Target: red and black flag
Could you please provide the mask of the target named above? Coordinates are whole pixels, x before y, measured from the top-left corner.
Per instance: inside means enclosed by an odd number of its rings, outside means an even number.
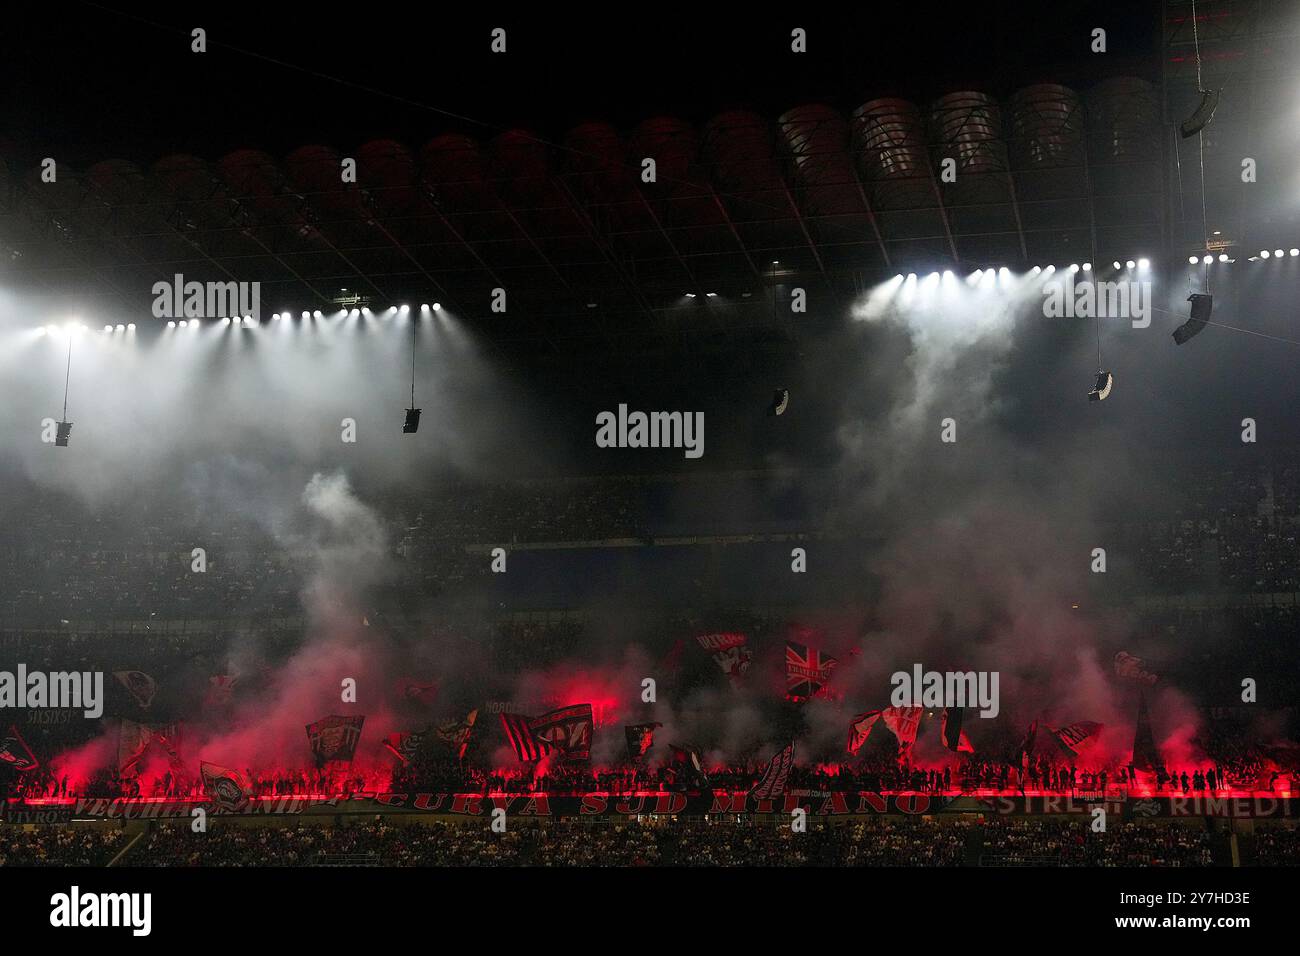
[[[954,752],[966,752],[973,753],[974,749],[962,728],[964,707],[944,708],[941,719],[941,735],[946,748]]]
[[[713,660],[727,677],[733,686],[737,686],[751,664],[752,656],[747,644],[746,634],[741,633],[716,633],[697,636],[697,641],[706,651],[711,651]]]
[[[1100,723],[1089,721],[1081,721],[1058,730],[1048,727],[1049,730],[1057,741],[1071,756],[1075,756],[1079,747],[1100,732],[1104,726]]]
[[[478,710],[474,709],[470,711],[463,721],[447,721],[437,726],[436,732],[440,740],[449,745],[454,751],[458,759],[463,759],[477,718]]]
[[[530,718],[525,716],[511,713],[501,713],[500,717],[505,734],[516,754],[518,761],[527,762],[539,760],[549,749],[546,745],[535,738],[529,726]]]
[[[787,699],[795,700],[809,699],[821,693],[838,661],[834,658],[823,654],[819,650],[787,640],[786,645]]]
[[[881,710],[873,710],[857,715],[850,723],[847,749],[849,753],[856,755],[866,741],[876,723],[881,717]]]
[[[793,741],[772,757],[759,781],[750,792],[750,796],[760,799],[773,799],[784,795],[789,776],[794,764],[794,745]]]
[[[909,756],[918,734],[920,720],[923,713],[923,707],[888,707],[882,713],[882,718],[887,727],[893,732],[898,742],[897,758],[902,762]]]
[[[317,768],[332,763],[350,763],[353,759],[365,719],[365,715],[355,716],[330,715],[306,726],[306,731]]]
[[[667,769],[675,785],[688,787],[693,786],[702,788],[708,786],[708,778],[704,772],[698,752],[693,746],[687,745],[670,744],[672,758]]]
[[[625,726],[625,733],[629,758],[634,761],[638,761],[644,758],[653,745],[654,730],[662,726],[660,722]]]
[[[1139,693],[1139,705],[1131,761],[1136,769],[1150,771],[1163,764],[1155,744],[1151,721],[1144,694]]]
[[[170,765],[175,770],[183,770],[183,762],[180,756],[183,726],[181,722],[165,724],[143,724],[124,718],[120,721],[118,770],[121,775],[128,775],[136,771],[139,763],[150,749],[155,745],[166,754]]]
[[[420,749],[427,737],[428,731],[420,732],[398,732],[389,735],[382,740],[383,745],[403,763],[408,763]]]
[[[10,725],[6,735],[0,739],[0,766],[5,766],[17,772],[23,772],[33,770],[40,766],[36,759],[15,725]]]
[[[590,757],[593,726],[592,707],[590,703],[572,705],[549,712],[530,721],[529,728],[534,738],[546,748],[558,751],[567,759],[586,760]]]
[[[214,805],[222,810],[235,811],[244,809],[250,801],[251,789],[242,774],[238,771],[207,762],[201,762],[200,767],[204,788]]]
[[[149,709],[157,691],[157,685],[155,680],[149,675],[143,672],[134,670],[114,672],[114,676],[120,681],[142,709]]]

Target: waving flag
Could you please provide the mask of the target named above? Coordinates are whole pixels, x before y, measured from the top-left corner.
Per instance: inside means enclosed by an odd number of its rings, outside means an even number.
[[[39,763],[34,756],[15,725],[11,725],[6,735],[0,739],[0,766],[6,766],[20,773],[39,768]]]
[[[149,675],[143,672],[134,670],[114,672],[114,676],[118,679],[136,701],[143,710],[149,708],[157,692],[157,685],[155,680]]]
[[[954,752],[968,752],[973,753],[974,749],[962,728],[964,708],[945,708],[942,714],[941,723],[941,736],[946,748]]]
[[[898,742],[898,758],[901,762],[909,755],[916,739],[923,710],[921,707],[891,707],[885,709],[881,715],[885,724],[894,734]]]
[[[807,699],[821,693],[830,676],[831,672],[838,663],[838,659],[822,654],[819,650],[787,640],[786,646],[787,698],[794,700]]]
[[[522,715],[504,712],[499,715],[507,738],[515,752],[518,760],[524,762],[539,760],[549,749],[546,745],[535,738],[529,726],[530,719]]]
[[[119,755],[118,766],[120,775],[128,775],[135,771],[139,763],[153,746],[157,745],[167,756],[173,770],[184,769],[180,754],[183,724],[179,722],[164,724],[143,724],[125,718],[120,721],[119,734]]]
[[[306,726],[306,730],[317,767],[321,767],[329,763],[350,763],[353,759],[365,719],[365,715],[357,716],[330,715]]]
[[[1162,760],[1156,746],[1150,717],[1144,693],[1139,692],[1139,705],[1131,761],[1135,768],[1150,771],[1161,765]]]
[[[642,760],[653,746],[654,730],[662,726],[661,722],[625,726],[626,740],[629,758],[635,761]]]
[[[850,723],[847,749],[849,753],[856,755],[866,741],[871,731],[881,716],[881,710],[873,710],[857,715]]]
[[[747,671],[753,658],[747,644],[746,634],[738,633],[716,633],[697,636],[697,641],[705,650],[712,651],[712,657],[714,661],[735,687]]]
[[[750,792],[750,795],[758,799],[770,799],[784,795],[789,776],[794,764],[794,745],[793,741],[771,759],[761,779]]]
[[[672,758],[667,769],[672,778],[673,784],[677,786],[694,786],[702,788],[708,786],[708,779],[703,770],[697,749],[689,745],[670,744]]]
[[[458,759],[463,759],[477,718],[478,710],[474,709],[470,711],[463,721],[448,721],[439,725],[436,732],[440,740],[452,747]]]
[[[589,760],[593,726],[592,704],[584,703],[561,708],[538,717],[529,722],[529,728],[534,738],[549,750],[557,750],[570,760]]]
[[[1085,721],[1072,724],[1060,730],[1048,728],[1053,736],[1071,755],[1075,755],[1078,748],[1085,742],[1100,732],[1103,727],[1100,723],[1089,721]]]
[[[250,800],[251,789],[242,774],[238,771],[207,762],[201,762],[200,769],[205,791],[218,808],[231,811],[238,811],[247,806]]]
[[[429,732],[398,732],[389,735],[382,740],[383,745],[403,763],[409,763],[423,744]]]

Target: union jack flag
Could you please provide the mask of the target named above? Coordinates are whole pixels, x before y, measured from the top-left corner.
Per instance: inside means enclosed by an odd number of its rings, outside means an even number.
[[[818,650],[798,643],[786,641],[787,697],[793,700],[810,698],[821,693],[834,667],[838,664],[838,660],[822,653]]]

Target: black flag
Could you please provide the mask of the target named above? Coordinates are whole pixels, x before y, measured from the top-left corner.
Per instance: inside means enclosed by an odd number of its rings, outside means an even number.
[[[1144,694],[1140,693],[1138,714],[1133,747],[1132,763],[1136,769],[1151,771],[1162,764],[1156,748],[1149,714]]]

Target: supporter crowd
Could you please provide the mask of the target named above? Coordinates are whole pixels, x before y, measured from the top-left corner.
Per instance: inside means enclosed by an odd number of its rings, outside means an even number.
[[[1114,822],[1103,832],[1094,832],[1085,818],[994,817],[971,814],[946,817],[873,817],[833,823],[812,820],[806,832],[795,833],[789,825],[730,818],[562,819],[513,823],[501,834],[484,825],[433,817],[409,823],[378,817],[345,825],[217,823],[205,833],[195,833],[187,823],[151,825],[119,862],[129,866],[558,866],[899,866],[903,867],[966,866],[1206,867],[1231,865],[1227,835],[1201,825]],[[10,834],[0,829],[0,866],[104,865],[128,843],[126,831],[48,827]],[[1270,826],[1243,840],[1244,862],[1267,867],[1300,864],[1300,833],[1293,825]]]

